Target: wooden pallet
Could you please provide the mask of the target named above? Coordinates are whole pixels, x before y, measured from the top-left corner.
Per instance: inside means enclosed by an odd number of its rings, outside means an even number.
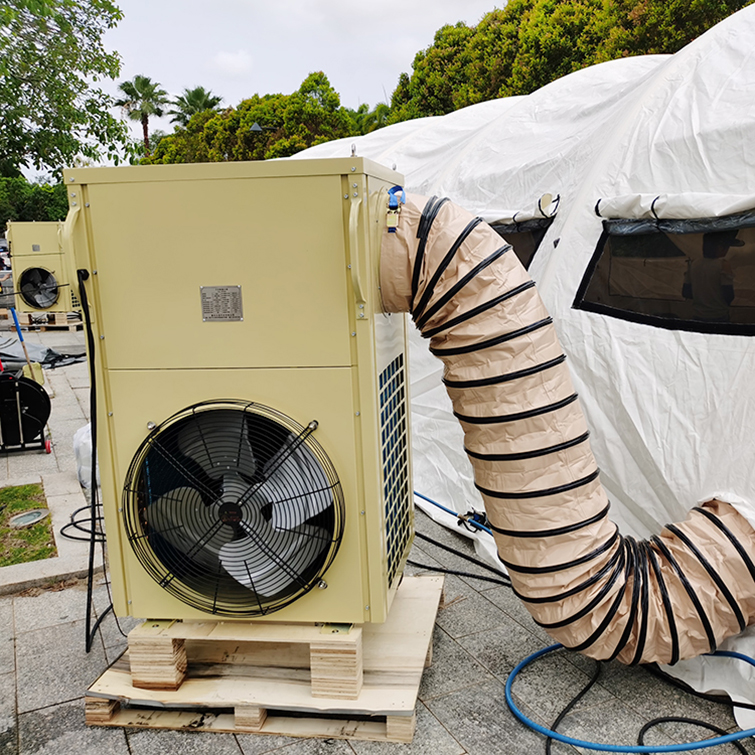
[[[135,644],[129,634],[130,650],[101,676],[86,693],[86,720],[89,725],[118,726],[271,734],[299,737],[349,738],[376,741],[410,742],[416,725],[415,707],[423,670],[429,664],[433,628],[443,587],[443,577],[407,577],[402,581],[385,624],[367,624],[334,634],[329,626],[276,625],[266,625],[229,622],[147,622],[137,632]],[[142,651],[151,631],[160,640],[151,651],[166,662],[164,668],[178,669],[183,678],[176,690],[156,690],[133,685],[130,654],[143,654],[136,667],[143,684],[145,656]],[[344,693],[354,694],[354,654],[347,650],[349,646],[361,645],[361,686],[355,698],[346,699]],[[318,643],[327,648],[322,658],[336,670],[325,673],[317,667]]]
[[[68,313],[52,312],[41,312],[39,313],[17,313],[21,327],[38,329],[41,331],[64,329],[73,332],[83,329],[83,323],[81,319],[68,319]]]

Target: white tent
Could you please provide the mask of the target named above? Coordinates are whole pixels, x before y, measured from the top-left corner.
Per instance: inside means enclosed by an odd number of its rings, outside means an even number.
[[[755,424],[755,283],[755,206],[755,6],[730,17],[674,56],[637,57],[610,62],[567,76],[530,95],[485,103],[445,116],[404,123],[364,136],[319,145],[296,157],[348,156],[354,143],[358,154],[395,167],[406,176],[406,190],[425,195],[442,195],[493,223],[555,214],[529,269],[557,326],[591,431],[591,441],[612,506],[612,517],[626,533],[647,537],[667,523],[682,520],[691,506],[715,494],[735,505],[755,527],[755,469],[751,431]],[[683,250],[701,245],[701,232],[719,227],[737,229],[743,245],[727,254],[734,269],[735,298],[727,325],[688,323],[680,290],[664,283],[668,291],[634,305],[619,297],[609,280],[599,307],[575,307],[575,301],[590,295],[590,275],[600,271],[596,253],[604,248],[604,218],[623,218],[632,229],[671,237],[680,254],[666,258],[613,255],[612,264],[645,276],[654,265],[675,282],[698,252]],[[412,375],[416,489],[460,511],[480,506],[463,453],[461,435],[440,386],[440,365],[421,348],[413,349]],[[709,673],[709,681],[698,679],[699,686],[722,686],[704,662],[687,663],[687,679]],[[755,635],[730,642],[741,651],[755,656]],[[746,690],[731,682],[727,687],[734,696],[746,697]],[[732,662],[715,659],[719,669]]]

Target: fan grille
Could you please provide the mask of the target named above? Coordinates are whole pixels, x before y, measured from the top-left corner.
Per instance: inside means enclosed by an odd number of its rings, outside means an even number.
[[[24,270],[20,276],[18,286],[19,292],[23,300],[28,306],[40,309],[46,309],[52,306],[59,300],[59,285],[53,273],[41,267],[32,267]]]
[[[379,378],[381,437],[386,525],[387,557],[387,573],[389,586],[393,582],[412,535],[411,517],[412,507],[409,486],[409,459],[404,357],[401,353],[384,369]]]
[[[124,523],[130,544],[141,564],[158,584],[181,601],[206,613],[232,617],[249,617],[265,615],[289,605],[317,585],[334,558],[342,538],[344,522],[344,504],[341,486],[332,464],[312,435],[316,422],[305,428],[283,414],[260,404],[231,400],[219,400],[193,405],[171,417],[153,431],[137,451],[127,474],[123,497]]]

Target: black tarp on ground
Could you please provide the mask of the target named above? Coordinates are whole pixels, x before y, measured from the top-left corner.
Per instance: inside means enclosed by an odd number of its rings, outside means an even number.
[[[62,353],[41,345],[25,341],[31,362],[39,362],[45,370],[62,366],[85,360],[86,357],[84,347],[77,347],[77,352]],[[23,347],[18,339],[14,337],[0,337],[0,360],[6,370],[14,371],[22,368],[26,363]]]

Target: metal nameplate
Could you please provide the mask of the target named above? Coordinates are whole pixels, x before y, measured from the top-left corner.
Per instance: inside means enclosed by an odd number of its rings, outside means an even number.
[[[243,321],[242,296],[241,286],[200,286],[202,316],[203,322],[214,321],[230,322]]]

